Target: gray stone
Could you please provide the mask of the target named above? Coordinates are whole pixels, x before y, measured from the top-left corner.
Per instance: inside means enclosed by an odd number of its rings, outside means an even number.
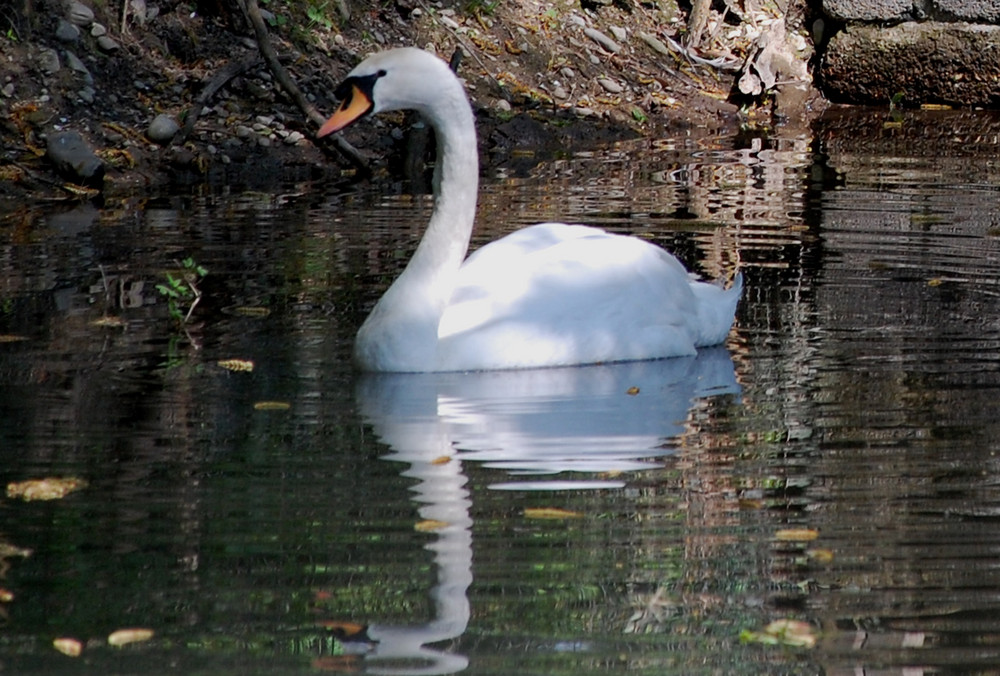
[[[8,82],[0,91],[5,98],[10,98],[14,95],[15,91],[15,86],[13,82]]]
[[[97,38],[97,44],[100,49],[105,52],[112,52],[116,51],[120,48],[119,44],[107,35],[103,35]]]
[[[147,138],[156,143],[161,145],[165,145],[169,143],[180,129],[178,123],[170,116],[166,114],[159,114],[153,120],[147,129],[146,134]]]
[[[886,105],[898,92],[910,103],[943,103],[965,105],[991,105],[1000,99],[1000,26],[933,22],[907,22],[889,27],[850,25],[831,39],[821,63],[821,78],[828,96],[835,100]]]
[[[58,54],[54,49],[48,48],[42,48],[38,54],[38,64],[43,73],[49,74],[53,74],[57,72],[62,68]]]
[[[88,27],[94,22],[94,13],[92,9],[78,0],[71,0],[67,7],[67,19],[78,26],[84,27]]]
[[[995,0],[931,0],[933,18],[985,23],[1000,23],[1000,3]]]
[[[823,10],[828,16],[843,21],[897,21],[913,18],[913,0],[823,0]]]
[[[621,27],[612,25],[609,29],[613,36],[616,41],[623,42],[627,41],[627,33],[625,29]]]
[[[96,96],[96,92],[93,88],[88,86],[80,90],[77,94],[80,99],[84,102],[88,104],[93,104]]]
[[[568,91],[562,86],[557,86],[552,89],[552,94],[553,98],[560,100],[568,99],[569,95]]]
[[[95,23],[90,27],[90,32],[91,36],[96,38],[107,34],[107,30],[105,26],[99,23]]]
[[[80,39],[80,30],[78,26],[65,19],[59,18],[55,34],[56,38],[65,43],[73,43]]]
[[[60,174],[69,180],[89,187],[102,188],[105,170],[104,165],[81,135],[75,131],[64,131],[50,134],[47,139],[47,149],[46,156]]]
[[[83,62],[72,52],[67,50],[65,53],[67,66],[71,68],[75,72],[83,76],[85,82],[89,85],[93,84],[94,80],[92,75]]]
[[[661,55],[668,56],[670,55],[670,51],[663,42],[654,35],[650,33],[642,32],[638,32],[637,34],[640,39],[644,42],[652,49]]]
[[[621,85],[612,79],[602,77],[598,78],[598,82],[607,92],[614,94],[619,94],[624,91]]]
[[[596,29],[589,28],[585,28],[583,33],[606,50],[612,53],[619,53],[622,49],[620,45],[611,38]]]

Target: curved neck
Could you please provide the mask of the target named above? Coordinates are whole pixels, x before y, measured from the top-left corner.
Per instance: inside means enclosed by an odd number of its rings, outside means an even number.
[[[434,208],[424,235],[408,265],[380,300],[359,333],[356,352],[362,365],[379,370],[408,371],[435,370],[437,360],[438,326],[453,293],[459,269],[466,254],[475,218],[478,186],[478,153],[474,115],[458,78],[451,78],[432,105],[418,110],[436,133],[437,161],[434,172]],[[367,348],[377,348],[380,356],[366,355]]]

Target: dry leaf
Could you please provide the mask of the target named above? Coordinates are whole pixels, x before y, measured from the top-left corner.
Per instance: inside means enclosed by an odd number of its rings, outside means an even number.
[[[226,359],[217,361],[217,365],[228,370],[240,372],[251,372],[254,368],[254,362],[250,360],[236,359]]]
[[[829,549],[810,549],[806,551],[806,556],[810,559],[819,563],[829,563],[833,561],[834,557],[833,551]]]
[[[254,404],[253,409],[260,411],[278,411],[289,410],[291,407],[290,403],[278,401],[259,401]]]
[[[4,588],[0,588],[0,602],[8,603],[14,600],[14,594],[8,590]]]
[[[28,340],[29,339],[25,336],[10,334],[0,334],[0,343],[8,343],[19,342]]]
[[[70,657],[77,657],[81,654],[83,646],[81,642],[72,638],[57,638],[53,640],[53,647],[58,651]]]
[[[424,520],[415,524],[414,529],[419,532],[431,532],[440,530],[450,525],[447,521],[432,520]]]
[[[786,541],[805,542],[815,540],[819,535],[819,531],[812,529],[803,529],[788,529],[778,530],[775,534],[775,539],[782,541]]]
[[[583,514],[565,509],[557,508],[526,508],[524,511],[524,517],[534,519],[559,519],[582,518]]]
[[[238,315],[249,317],[260,318],[267,317],[271,313],[269,308],[257,306],[242,306],[234,309],[233,312]]]
[[[943,284],[943,280],[940,278],[932,278],[927,282],[928,286],[935,287],[939,286]]]
[[[635,386],[632,386],[626,390],[626,394],[633,396],[638,395],[640,391],[639,387]]]
[[[446,455],[442,455],[430,461],[430,465],[441,465],[446,464],[451,461],[451,457]]]
[[[8,483],[7,488],[7,498],[19,498],[25,501],[62,499],[74,491],[84,488],[88,484],[85,480],[73,477],[65,478],[48,477],[48,478]]]
[[[126,326],[126,322],[122,318],[115,316],[105,316],[95,320],[90,323],[94,326],[103,327],[118,328]]]
[[[154,634],[153,630],[145,628],[127,628],[117,630],[111,633],[108,637],[107,641],[109,645],[116,646],[122,646],[130,643],[146,641],[152,638]]]

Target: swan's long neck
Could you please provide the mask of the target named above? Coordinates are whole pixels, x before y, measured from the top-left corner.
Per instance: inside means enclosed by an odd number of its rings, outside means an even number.
[[[359,333],[355,355],[362,366],[373,370],[426,371],[435,369],[440,319],[451,298],[459,269],[466,255],[475,217],[478,185],[478,155],[474,117],[459,80],[455,79],[443,88],[433,106],[422,108],[420,112],[435,131],[438,151],[434,175],[434,207],[426,232],[408,265],[378,303]]]

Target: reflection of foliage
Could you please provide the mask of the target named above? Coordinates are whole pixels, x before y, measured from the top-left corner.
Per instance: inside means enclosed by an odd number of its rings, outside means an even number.
[[[175,277],[168,270],[165,274],[166,283],[158,284],[156,288],[159,293],[167,299],[170,316],[183,325],[188,321],[194,309],[200,301],[201,293],[197,286],[208,273],[207,269],[195,262],[192,258],[188,257],[181,262],[183,268],[179,277]],[[189,302],[186,313],[182,311],[182,305]]]

